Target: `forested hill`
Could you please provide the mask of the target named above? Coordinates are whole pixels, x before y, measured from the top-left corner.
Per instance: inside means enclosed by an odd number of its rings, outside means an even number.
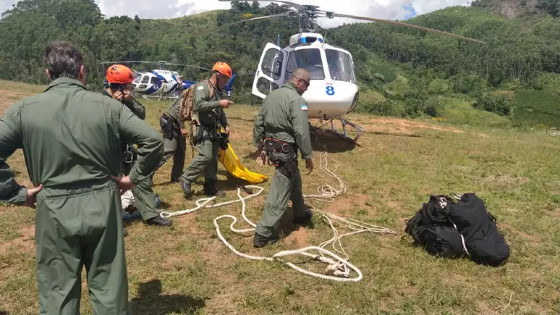
[[[421,115],[448,118],[455,115],[472,117],[472,106],[493,113],[491,117],[484,116],[485,123],[501,125],[536,125],[560,127],[560,20],[551,0],[482,0],[473,2],[473,7],[453,7],[417,17],[407,22],[483,40],[485,45],[476,44],[432,34],[374,23],[346,25],[335,29],[321,30],[329,42],[348,49],[353,55],[360,88],[360,110],[381,114],[413,117]],[[105,18],[93,0],[22,0],[13,9],[3,13],[0,25],[0,78],[46,84],[41,57],[45,43],[55,39],[67,39],[79,46],[84,52],[88,69],[90,86],[100,86],[105,66],[100,62],[124,60],[164,61],[209,67],[218,59],[228,61],[239,74],[234,97],[241,102],[249,102],[252,77],[265,42],[275,42],[280,35],[282,45],[286,45],[290,35],[297,33],[297,20],[289,18],[273,19],[232,24],[243,19],[283,12],[287,8],[274,4],[262,7],[255,3],[233,1],[231,10],[210,12],[176,19],[147,20],[136,17],[119,17]],[[189,67],[175,69],[189,79],[200,78],[208,74]],[[510,7],[517,4],[515,18],[499,13],[500,5]],[[132,65],[137,70],[148,70],[149,65]]]

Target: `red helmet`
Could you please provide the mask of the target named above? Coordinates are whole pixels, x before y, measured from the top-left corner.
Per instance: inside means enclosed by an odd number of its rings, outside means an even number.
[[[116,64],[109,67],[106,74],[106,78],[108,83],[115,84],[122,84],[124,85],[133,82],[134,78],[134,74],[131,69],[123,65]]]
[[[232,74],[232,70],[230,66],[227,63],[223,62],[216,62],[213,67],[212,70],[217,72],[228,77],[229,78],[231,78]]]

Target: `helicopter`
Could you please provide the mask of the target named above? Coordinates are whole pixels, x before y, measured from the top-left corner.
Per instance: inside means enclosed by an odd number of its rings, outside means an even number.
[[[290,79],[292,73],[298,68],[304,68],[309,71],[311,78],[309,87],[302,97],[307,101],[309,118],[329,121],[331,125],[331,131],[335,132],[333,120],[338,119],[342,125],[342,136],[348,137],[346,126],[350,126],[356,129],[356,135],[352,140],[356,142],[365,129],[342,118],[342,116],[353,111],[358,104],[359,94],[352,56],[349,51],[326,43],[324,37],[320,34],[315,32],[316,23],[318,18],[333,18],[338,17],[392,24],[453,37],[475,43],[484,44],[482,41],[446,32],[401,22],[336,13],[336,12],[319,10],[319,6],[311,5],[302,5],[288,1],[266,0],[255,0],[259,2],[276,2],[288,5],[290,9],[285,13],[242,20],[241,22],[280,17],[299,17],[299,33],[291,36],[287,47],[282,48],[272,43],[267,43],[262,53],[252,86],[252,94],[263,99],[273,90],[277,89]]]
[[[104,62],[101,64],[131,64],[135,63],[146,64],[158,64],[163,69],[156,69],[144,72],[134,71],[133,92],[141,94],[143,98],[156,97],[159,99],[172,98],[176,99],[180,96],[181,92],[197,82],[196,81],[184,80],[182,78],[177,71],[168,70],[167,67],[172,66],[192,67],[204,70],[212,70],[204,67],[190,65],[171,63],[164,61],[153,62],[145,61],[120,61],[116,62]]]

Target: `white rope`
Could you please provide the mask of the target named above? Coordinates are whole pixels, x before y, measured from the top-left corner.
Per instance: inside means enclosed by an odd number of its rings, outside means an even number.
[[[343,248],[341,240],[344,237],[367,232],[385,234],[397,234],[389,229],[350,219],[346,219],[339,216],[315,209],[310,209],[315,213],[320,214],[328,223],[331,228],[333,235],[330,239],[317,246],[311,246],[295,250],[288,250],[279,252],[269,257],[249,255],[239,251],[225,239],[221,232],[218,221],[229,218],[232,222],[229,227],[232,232],[243,235],[254,232],[256,225],[246,217],[246,200],[261,194],[265,188],[250,185],[246,188],[256,188],[258,192],[242,197],[239,187],[237,191],[238,199],[215,204],[209,204],[216,197],[197,199],[195,208],[182,210],[174,212],[160,212],[160,216],[167,218],[187,214],[205,208],[212,208],[234,203],[241,202],[242,206],[242,217],[252,228],[240,229],[235,228],[238,219],[234,216],[228,214],[219,216],[213,220],[218,237],[232,252],[241,257],[253,260],[270,261],[280,262],[304,274],[322,279],[343,282],[356,282],[361,280],[363,276],[359,269],[348,261],[349,257]],[[328,167],[328,154],[324,151],[321,155],[321,169],[337,180],[339,184],[338,190],[330,185],[323,185],[318,188],[319,195],[304,195],[304,197],[330,202],[334,202],[334,198],[346,192],[347,188],[343,181]],[[325,274],[318,273],[304,269],[284,258],[296,255],[303,256],[327,264]],[[335,227],[334,224],[352,231],[341,235]],[[336,252],[344,256],[343,258],[324,248],[330,244]],[[355,276],[351,277],[351,270]],[[337,162],[335,170],[339,167]]]
[[[245,197],[240,197],[240,199],[214,204],[208,204],[216,198],[216,197],[203,198],[199,199],[195,202],[197,207],[189,209],[181,210],[173,212],[160,211],[159,215],[164,218],[175,217],[173,216],[178,216],[194,212],[203,208],[213,208],[222,206],[238,202],[244,203],[246,199],[252,198],[261,194],[265,190],[262,187],[253,185],[247,185],[246,188],[253,188],[258,190],[257,192],[249,195]]]
[[[279,261],[300,272],[307,275],[317,277],[322,279],[343,282],[356,282],[361,280],[363,276],[360,270],[345,259],[340,257],[333,253],[321,247],[312,246],[296,250],[281,251],[269,257],[248,255],[239,251],[225,239],[221,232],[218,221],[224,218],[229,218],[233,220],[229,229],[236,233],[254,232],[254,228],[246,229],[237,229],[233,226],[237,223],[237,218],[231,215],[223,215],[214,219],[214,223],[218,237],[232,252],[242,257],[253,260]],[[328,264],[326,271],[327,274],[322,274],[307,270],[300,267],[291,262],[282,260],[285,256],[300,255]],[[242,212],[244,216],[246,205],[239,189],[238,190],[238,197],[242,204]],[[350,270],[352,270],[358,275],[355,277],[350,277]],[[310,253],[310,251],[317,251],[319,254]],[[252,222],[246,221],[253,226]]]
[[[336,180],[337,180],[338,184],[338,189],[328,184],[320,185],[317,190],[319,194],[304,195],[304,198],[310,198],[322,201],[329,202],[334,202],[336,197],[343,194],[347,191],[347,187],[343,181],[336,175],[335,171],[338,169],[339,165],[337,161],[333,160],[336,164],[333,171],[329,169],[329,157],[326,151],[320,153],[320,161],[321,169]]]

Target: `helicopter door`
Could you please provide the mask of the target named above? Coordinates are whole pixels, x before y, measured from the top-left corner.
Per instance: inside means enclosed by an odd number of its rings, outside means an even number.
[[[285,82],[285,76],[286,54],[281,48],[269,42],[265,47],[256,72],[252,90],[252,94],[264,99],[271,91],[279,88]]]

